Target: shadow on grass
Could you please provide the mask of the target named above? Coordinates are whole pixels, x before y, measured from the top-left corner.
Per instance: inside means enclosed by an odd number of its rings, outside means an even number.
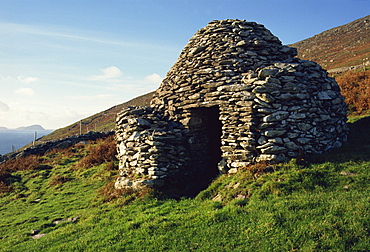
[[[305,156],[301,159],[297,159],[296,161],[299,166],[306,167],[310,166],[310,164],[316,164],[329,162],[331,163],[360,162],[366,162],[370,161],[370,116],[360,119],[353,123],[348,124],[350,131],[349,130],[348,140],[343,146],[328,153],[317,155]],[[183,176],[174,183],[165,187],[160,191],[160,195],[166,198],[173,198],[188,197],[193,198],[197,196],[199,192],[207,188],[208,185],[212,183],[212,179],[204,180],[204,176],[191,176],[187,178]],[[321,177],[323,173],[319,173],[320,180],[327,181]],[[256,165],[251,166],[256,168]],[[262,165],[264,168],[266,165]]]
[[[348,124],[350,131],[348,137],[348,142],[344,143],[342,147],[332,151],[328,154],[324,155],[323,159],[326,162],[331,162],[335,163],[353,161],[357,162],[366,161],[370,161],[370,117],[365,117],[353,123]]]

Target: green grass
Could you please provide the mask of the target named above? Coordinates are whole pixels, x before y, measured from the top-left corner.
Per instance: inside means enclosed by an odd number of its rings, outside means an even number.
[[[354,123],[361,119],[365,118],[370,116],[370,111],[366,111],[366,112],[363,113],[365,114],[357,115],[352,115],[349,117],[348,118],[348,123]]]
[[[0,251],[7,251],[369,251],[370,245],[370,134],[369,120],[363,118],[351,124],[350,141],[341,148],[327,155],[316,157],[317,163],[297,162],[293,160],[288,163],[266,167],[250,166],[232,176],[224,175],[217,177],[210,186],[195,198],[183,198],[179,200],[156,197],[154,192],[138,195],[122,192],[120,198],[109,197],[116,192],[109,190],[118,172],[112,168],[112,161],[82,168],[82,157],[92,154],[100,144],[81,146],[76,146],[68,150],[49,153],[41,159],[43,165],[36,169],[13,172],[11,179],[13,191],[2,195],[0,199]],[[32,239],[31,229],[37,229],[46,235],[39,239]],[[76,222],[65,221],[59,224],[53,224],[54,220],[78,217]]]

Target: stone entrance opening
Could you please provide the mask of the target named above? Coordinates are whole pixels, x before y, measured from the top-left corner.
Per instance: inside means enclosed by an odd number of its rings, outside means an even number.
[[[211,107],[204,107],[191,109],[191,117],[189,123],[190,137],[189,141],[190,161],[190,167],[193,173],[191,177],[195,180],[193,186],[193,193],[197,193],[207,187],[212,180],[216,177],[219,172],[217,167],[218,163],[221,159],[221,146],[222,124],[219,119],[220,113],[218,105]]]
[[[346,124],[346,106],[338,85],[319,65],[313,62],[296,58],[297,50],[283,45],[280,40],[261,24],[234,19],[211,21],[207,26],[199,30],[189,41],[153,96],[150,107],[129,107],[118,114],[117,121],[116,136],[120,175],[114,187],[138,190],[146,187],[164,190],[183,196],[195,195],[207,186],[218,173],[217,163],[223,158],[219,165],[223,172],[233,174],[247,164],[266,161],[276,163],[286,161],[301,155],[319,154],[341,146],[347,138],[348,128]]]

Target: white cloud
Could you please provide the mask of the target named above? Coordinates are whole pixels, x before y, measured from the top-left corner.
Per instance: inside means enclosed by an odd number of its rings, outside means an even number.
[[[0,111],[6,112],[10,110],[9,106],[6,104],[0,101]]]
[[[158,74],[154,73],[150,75],[149,75],[144,78],[144,81],[149,84],[159,84],[161,83],[163,78]]]
[[[35,77],[31,77],[17,76],[17,79],[21,82],[25,84],[27,84],[39,81],[39,78]]]
[[[15,81],[17,80],[24,84],[28,84],[39,81],[40,79],[36,77],[26,77],[22,75],[15,77],[9,76],[3,77],[5,76],[1,76],[1,80],[4,81]]]
[[[21,95],[31,97],[35,95],[35,91],[31,88],[20,88],[16,90],[15,89],[15,93]]]
[[[128,40],[126,36],[125,39],[113,40],[115,39],[107,39],[105,35],[103,39],[101,34],[93,33],[83,30],[72,29],[68,28],[68,29],[61,27],[57,26],[51,27],[49,23],[47,27],[43,26],[37,26],[21,24],[5,22],[0,22],[0,34],[4,36],[27,35],[27,34],[34,35],[45,36],[57,38],[64,38],[77,40],[85,42],[93,42],[101,44],[112,45],[116,45],[129,48],[140,48],[142,51],[142,48],[147,48],[153,51],[160,50],[171,51],[177,55],[179,48],[175,47],[171,47],[167,44],[163,44],[153,43],[147,40],[142,40],[138,41],[130,39]],[[82,33],[85,36],[81,36]]]
[[[29,103],[26,104],[15,102],[9,104],[10,110],[11,108],[11,113],[1,113],[0,109],[0,126],[5,126],[9,128],[16,128],[21,126],[25,126],[29,125],[38,124],[42,125],[45,129],[55,129],[67,126],[81,119],[91,115],[98,111],[85,112],[83,108],[79,107],[70,107],[64,107],[64,104],[55,104],[55,106],[48,106],[48,103],[35,104],[33,105]]]
[[[102,72],[104,73],[101,75],[96,75],[91,78],[91,80],[103,81],[107,81],[118,78],[122,76],[122,73],[120,69],[114,66],[112,66],[104,69],[100,69],[101,73]]]
[[[1,79],[3,81],[15,80],[14,79],[14,78],[10,76],[5,76],[7,77],[2,76]]]

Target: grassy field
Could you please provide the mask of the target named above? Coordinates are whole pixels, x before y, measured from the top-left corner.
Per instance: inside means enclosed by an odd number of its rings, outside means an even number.
[[[0,251],[7,251],[370,251],[370,117],[351,119],[350,141],[341,148],[327,155],[318,156],[309,160],[295,160],[279,165],[258,165],[247,167],[233,176],[221,175],[195,198],[169,199],[157,192],[151,191],[139,193],[112,190],[117,173],[117,163],[114,159],[114,144],[111,138],[86,144],[78,144],[68,149],[51,151],[44,156],[31,156],[26,159],[12,161],[0,167],[1,193],[0,204]]]

